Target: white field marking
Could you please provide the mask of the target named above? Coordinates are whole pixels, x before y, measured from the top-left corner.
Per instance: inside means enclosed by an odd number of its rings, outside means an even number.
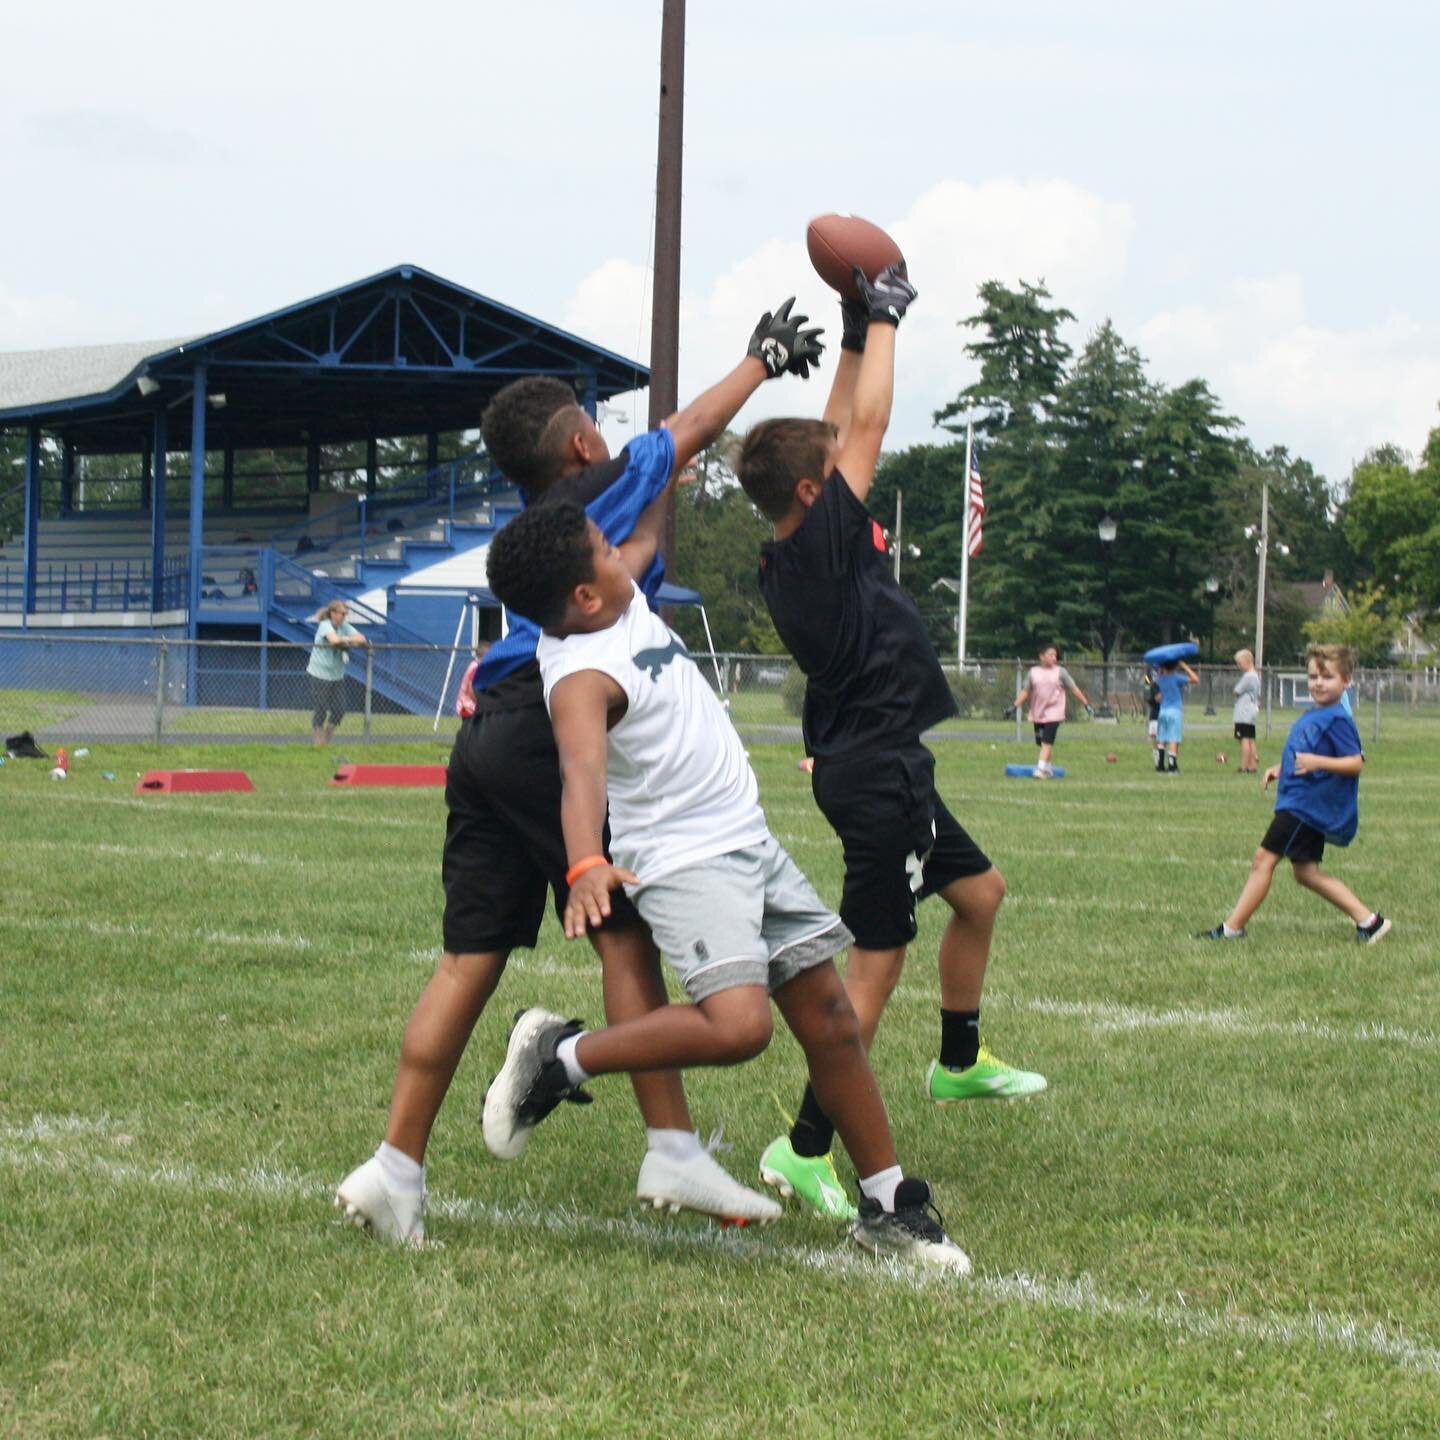
[[[83,795],[71,792],[62,796],[48,792],[15,793],[11,798],[18,802],[30,802],[48,807],[58,804],[82,804],[88,810],[99,804],[143,811],[154,816],[172,817],[199,814],[218,815],[234,821],[281,819],[329,825],[334,823],[423,830],[437,832],[439,820],[411,820],[375,814],[349,815],[319,810],[296,811],[257,807],[247,804],[242,807],[195,802],[188,795],[166,796],[164,810],[155,798]]]
[[[182,930],[172,926],[148,926],[135,922],[115,922],[68,917],[49,917],[21,916],[0,912],[0,927],[39,933],[57,930],[85,933],[101,938],[181,940],[212,945],[300,952],[311,950],[314,943],[306,936],[275,931],[267,931],[248,934],[205,929]]]
[[[506,1207],[468,1198],[431,1195],[430,1213],[454,1222],[568,1237],[593,1236],[635,1246],[712,1254],[745,1264],[773,1264],[875,1284],[928,1292],[951,1291],[959,1301],[971,1290],[997,1302],[1112,1320],[1132,1326],[1155,1327],[1203,1338],[1248,1341],[1278,1347],[1312,1346],[1386,1360],[1405,1370],[1440,1375],[1440,1348],[1379,1324],[1312,1310],[1300,1317],[1276,1313],[1253,1315],[1191,1307],[1181,1301],[1155,1300],[1142,1293],[1128,1300],[1103,1295],[1089,1276],[1056,1279],[1025,1273],[980,1272],[965,1280],[864,1256],[849,1247],[819,1247],[715,1227],[699,1229],[650,1217],[594,1217],[574,1209],[521,1204]],[[73,1147],[44,1149],[45,1143],[87,1133],[73,1117],[35,1118],[32,1144],[0,1144],[0,1163],[8,1168],[97,1177],[119,1186],[138,1186],[260,1199],[328,1201],[334,1185],[273,1166],[255,1164],[234,1175],[202,1171],[183,1163],[141,1164],[80,1152]],[[444,1250],[443,1242],[426,1247],[431,1254]]]
[[[30,840],[25,843],[29,850],[107,855],[144,860],[175,860],[232,866],[277,867],[288,869],[334,869],[331,860],[308,860],[281,854],[267,854],[253,851],[124,844],[116,842]],[[368,868],[382,868],[388,872],[400,870],[433,875],[436,868],[433,862],[402,862],[389,859],[368,861]],[[346,872],[367,867],[365,857],[345,860]]]

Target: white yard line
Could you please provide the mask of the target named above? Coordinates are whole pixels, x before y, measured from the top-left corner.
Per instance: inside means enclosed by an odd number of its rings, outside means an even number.
[[[142,860],[175,860],[232,866],[268,867],[333,871],[335,862],[329,857],[313,859],[243,850],[180,846],[137,845],[114,842],[36,839],[25,842],[27,850],[60,853],[79,853],[114,856]],[[344,862],[346,873],[352,873],[358,868],[381,868],[388,872],[399,870],[435,875],[438,869],[432,860],[421,862],[405,862],[383,857],[374,859],[364,856],[347,856]]]
[[[431,1195],[431,1214],[452,1222],[547,1233],[561,1237],[592,1236],[655,1249],[708,1252],[749,1264],[768,1263],[845,1276],[852,1280],[953,1294],[959,1300],[972,1291],[999,1302],[1110,1320],[1133,1326],[1156,1327],[1189,1335],[1281,1347],[1311,1346],[1385,1360],[1403,1369],[1440,1375],[1440,1348],[1375,1323],[1314,1311],[1298,1317],[1277,1312],[1255,1315],[1192,1307],[1180,1301],[1156,1300],[1144,1294],[1123,1298],[1103,1294],[1088,1276],[1068,1280],[1024,1273],[981,1272],[964,1281],[865,1257],[847,1247],[794,1245],[767,1233],[722,1231],[645,1216],[598,1217],[577,1210],[521,1204],[507,1207],[473,1199]],[[258,1199],[328,1201],[334,1184],[272,1166],[256,1165],[235,1174],[205,1172],[185,1163],[125,1161],[87,1152],[70,1143],[88,1135],[106,1133],[114,1123],[66,1116],[34,1117],[28,1125],[0,1130],[0,1164],[10,1169],[94,1177],[112,1184]],[[428,1254],[443,1253],[443,1244],[430,1247]]]
[[[184,794],[149,797],[103,796],[47,791],[14,794],[6,799],[15,803],[31,803],[48,808],[58,805],[83,805],[87,811],[100,805],[144,811],[158,818],[170,818],[201,814],[222,816],[233,822],[279,819],[329,825],[334,823],[408,829],[421,829],[439,836],[443,834],[443,818],[409,820],[372,813],[349,815],[325,808],[298,811],[259,807],[247,802],[240,805],[199,802]],[[340,797],[361,794],[357,791],[331,791],[327,788],[319,791],[316,798],[323,805],[356,803]]]

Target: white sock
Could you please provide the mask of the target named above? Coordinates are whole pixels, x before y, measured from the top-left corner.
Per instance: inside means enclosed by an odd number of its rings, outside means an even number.
[[[863,1195],[867,1198],[878,1200],[885,1212],[893,1212],[895,1204],[895,1193],[904,1177],[900,1166],[896,1165],[868,1177],[861,1178],[859,1183]]]
[[[1232,928],[1228,922],[1223,923],[1222,928],[1223,932],[1227,937],[1234,938],[1243,933],[1243,929],[1238,929]]]
[[[568,1080],[572,1086],[578,1086],[592,1078],[588,1072],[584,1070],[576,1056],[576,1048],[583,1033],[567,1037],[559,1042],[556,1053],[557,1057],[564,1066]]]
[[[1373,926],[1377,923],[1379,916],[1377,912],[1371,912],[1366,919],[1361,923],[1360,928],[1367,929]]]
[[[646,1127],[648,1149],[677,1161],[687,1161],[704,1152],[698,1133],[694,1131]]]
[[[387,1182],[395,1190],[408,1193],[421,1193],[425,1187],[425,1167],[403,1151],[382,1140],[375,1154]]]

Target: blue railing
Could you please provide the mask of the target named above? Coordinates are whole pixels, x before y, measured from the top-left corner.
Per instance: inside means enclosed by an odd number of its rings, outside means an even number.
[[[164,611],[186,608],[188,562],[184,555],[167,558],[163,566],[158,587],[153,584],[151,561],[138,559],[44,563],[37,565],[34,604],[30,613]],[[24,597],[24,566],[16,564],[0,564],[0,611],[19,613]]]

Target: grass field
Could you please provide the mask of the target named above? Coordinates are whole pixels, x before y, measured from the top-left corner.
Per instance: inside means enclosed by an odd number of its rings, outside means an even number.
[[[1358,841],[1329,866],[1397,922],[1383,946],[1360,949],[1345,918],[1282,879],[1242,945],[1206,947],[1185,938],[1229,908],[1271,808],[1255,784],[1214,763],[1215,736],[1195,735],[1178,780],[1153,776],[1135,730],[1076,727],[1057,752],[1070,777],[1047,786],[1000,776],[1028,751],[1002,739],[937,746],[943,791],[1009,878],[984,1012],[990,1044],[1052,1080],[1038,1100],[933,1110],[919,1096],[938,1031],[934,952],[942,917],[932,901],[874,1055],[904,1161],[933,1180],[950,1230],[976,1260],[970,1282],[928,1281],[852,1254],[832,1225],[796,1213],[764,1231],[721,1232],[695,1217],[656,1218],[631,1202],[644,1139],[623,1081],[596,1082],[597,1105],[556,1114],[517,1164],[491,1161],[479,1135],[478,1108],[514,1006],[533,1003],[599,1021],[599,980],[587,947],[563,943],[552,921],[481,1022],[430,1150],[432,1247],[416,1254],[385,1249],[340,1224],[329,1204],[334,1183],[379,1140],[401,1028],[438,948],[440,793],[326,789],[331,757],[297,747],[98,747],[62,788],[34,761],[0,769],[0,825],[7,862],[0,921],[0,1436],[1432,1436],[1440,1430],[1440,1200],[1433,1111],[1440,1068],[1434,819],[1440,800],[1440,736],[1397,722],[1370,755]],[[781,1037],[751,1066],[689,1076],[696,1122],[725,1130],[730,1168],[747,1176],[801,1085],[798,1049]],[[772,826],[829,899],[838,899],[839,855],[786,744],[752,748]],[[98,773],[206,763],[250,771],[254,795],[136,798]],[[418,747],[376,744],[365,758],[414,760]]]

